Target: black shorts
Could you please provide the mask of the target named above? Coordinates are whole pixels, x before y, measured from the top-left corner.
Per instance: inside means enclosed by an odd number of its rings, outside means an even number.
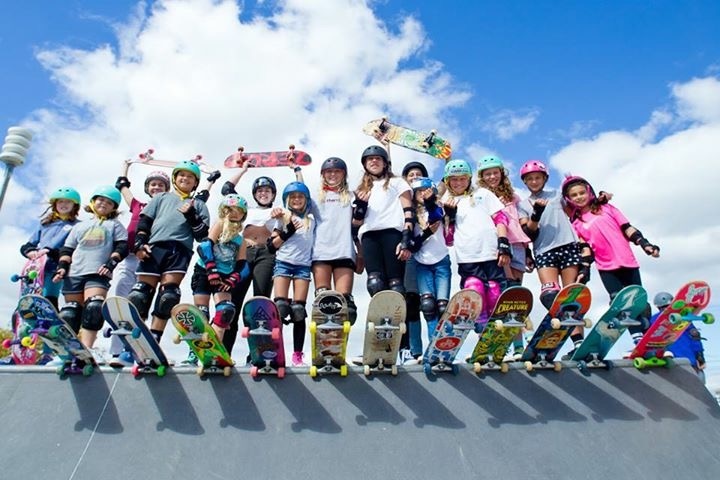
[[[65,277],[63,281],[62,293],[66,295],[69,294],[75,294],[84,292],[85,289],[92,288],[102,288],[109,291],[110,285],[110,279],[105,276],[97,274],[90,274],[86,275]]]
[[[151,253],[150,257],[140,262],[136,273],[139,275],[158,276],[168,273],[180,273],[185,274],[189,267],[192,256],[192,251],[187,249],[185,246],[178,242],[168,241],[170,242],[159,242],[151,244]]]
[[[356,267],[355,262],[348,258],[342,258],[344,259],[328,260],[316,260],[312,261],[312,266],[319,265],[326,265],[330,266],[333,270],[339,268],[346,268],[350,269],[354,271]]]
[[[535,263],[537,268],[556,268],[560,270],[563,270],[567,268],[580,265],[581,261],[580,255],[581,251],[578,243],[572,243],[557,247],[535,257]]]
[[[492,281],[503,284],[502,283],[506,281],[504,269],[497,264],[497,260],[489,260],[489,261],[470,263],[458,264],[458,273],[461,278],[461,288],[465,288],[463,286],[467,278],[474,277],[485,283]]]

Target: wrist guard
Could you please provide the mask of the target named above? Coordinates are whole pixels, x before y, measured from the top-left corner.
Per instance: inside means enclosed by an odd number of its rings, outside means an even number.
[[[61,270],[64,271],[64,274],[66,277],[69,272],[70,268],[70,262],[65,261],[62,261],[58,262],[57,268],[55,272],[56,275],[60,273]]]
[[[507,237],[499,236],[497,243],[498,251],[498,255],[506,255],[512,257],[512,251],[511,246]]]
[[[221,177],[221,173],[219,170],[215,170],[217,171],[213,171],[207,178],[207,181],[211,183],[213,183]]]
[[[450,225],[454,225],[456,220],[457,210],[457,206],[450,207],[445,205],[444,210],[445,216],[446,216],[448,220]]]
[[[356,198],[353,205],[354,206],[353,210],[353,214],[352,218],[356,220],[364,220],[367,213],[368,203],[369,202]]]
[[[147,233],[140,231],[136,233],[134,242],[133,247],[133,253],[136,253],[143,248],[142,247],[148,243],[149,237]]]
[[[280,239],[284,242],[285,242],[296,232],[296,228],[293,222],[291,221],[285,226],[284,230],[280,231],[279,236]]]
[[[531,220],[535,222],[539,222],[542,215],[546,207],[545,205],[540,205],[542,204],[534,203],[533,206],[533,212],[530,217],[530,221]]]
[[[121,191],[123,187],[124,188],[130,188],[131,184],[130,180],[125,176],[119,176],[116,181],[115,186],[116,189]]]
[[[120,262],[121,261],[114,258],[115,257],[110,257],[106,263],[105,261],[104,267],[108,269],[110,272],[114,271],[114,270]]]

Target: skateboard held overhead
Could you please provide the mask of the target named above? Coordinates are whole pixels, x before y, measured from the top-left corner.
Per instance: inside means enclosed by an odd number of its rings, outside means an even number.
[[[299,166],[305,166],[311,163],[311,156],[305,152],[296,149],[292,143],[286,151],[258,152],[245,152],[243,147],[239,147],[237,152],[233,153],[225,159],[224,164],[225,168],[238,168],[247,163],[249,167],[287,167],[292,165]]]
[[[429,133],[423,133],[415,130],[390,123],[386,117],[370,121],[363,128],[364,133],[373,137],[386,146],[390,143],[394,144],[438,158],[448,161],[452,155],[452,149],[450,143],[442,137],[438,136],[434,130]]]

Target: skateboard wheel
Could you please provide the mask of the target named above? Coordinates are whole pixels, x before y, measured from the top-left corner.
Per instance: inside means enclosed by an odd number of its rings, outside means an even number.
[[[507,373],[509,370],[509,366],[507,363],[503,363],[500,365],[500,369],[501,373]]]
[[[136,364],[132,366],[131,371],[133,377],[138,377],[140,373],[140,370],[139,365]]]
[[[344,323],[343,321],[343,332],[344,334],[348,334],[350,332],[351,326],[351,325],[349,321],[345,321]]]
[[[65,377],[65,372],[66,366],[64,365],[57,367],[56,372],[56,374],[62,378]]]
[[[613,362],[609,360],[605,360],[605,369],[609,371],[610,370],[614,368],[614,362]]]
[[[375,332],[375,326],[374,322],[367,322],[367,332],[371,334]]]
[[[225,366],[223,369],[223,374],[225,377],[229,377],[230,376],[232,372],[232,368],[229,366]]]
[[[157,369],[157,373],[158,377],[162,377],[166,375],[167,371],[167,367],[164,365],[160,365]]]
[[[399,332],[402,336],[403,335],[406,333],[407,329],[406,323],[405,322],[401,322],[399,326]]]
[[[363,368],[363,372],[365,376],[369,376],[371,372],[371,369],[369,365],[364,365]]]
[[[141,331],[140,328],[136,327],[134,327],[131,333],[132,338],[137,339],[139,339],[141,335]]]
[[[20,343],[23,347],[31,349],[34,349],[35,345],[31,336],[26,336],[21,339]],[[5,348],[7,348],[11,345],[7,345],[9,346]]]
[[[480,362],[475,362],[473,365],[473,371],[477,374],[481,374],[482,372],[482,366]]]
[[[701,315],[703,323],[707,324],[711,324],[714,323],[715,319],[714,315],[710,313],[704,313]]]
[[[391,370],[391,375],[396,376],[398,373],[398,369],[397,365],[392,365]]]
[[[241,333],[241,337],[244,338],[248,338],[249,336],[249,327],[246,326],[242,328]]]
[[[285,373],[286,373],[285,367],[279,367],[277,370],[277,377],[281,379],[285,377]]]
[[[683,316],[678,313],[671,313],[668,318],[669,322],[674,325],[679,323],[682,321],[682,317]]]
[[[646,360],[640,357],[637,357],[633,359],[633,364],[637,369],[641,369],[645,367],[646,365]]]
[[[309,332],[314,335],[317,331],[317,322],[313,321],[311,321],[309,325]]]
[[[271,336],[272,340],[276,341],[280,340],[281,334],[280,328],[276,327],[274,328],[273,328],[271,332]]]
[[[529,331],[532,330],[533,330],[533,325],[532,321],[529,318],[524,321],[524,328]]]
[[[87,377],[88,376],[92,375],[94,369],[93,365],[89,364],[87,365],[85,365],[82,369],[82,375]]]
[[[317,376],[318,372],[317,366],[314,366],[314,365],[310,367],[309,372],[310,376],[313,378]]]
[[[107,328],[103,330],[103,337],[106,338],[110,338],[112,334],[112,330],[111,328]]]
[[[584,360],[579,360],[577,363],[577,367],[579,371],[583,372],[587,371],[587,362]]]
[[[2,344],[3,348],[7,349],[11,347],[12,345],[12,341],[9,337],[8,339],[3,340]]]
[[[348,375],[348,366],[344,364],[345,365],[341,365],[340,370],[340,374],[343,378],[344,377]]]
[[[459,366],[456,364],[452,364],[450,367],[451,371],[453,375],[457,375],[459,372]]]
[[[534,367],[532,363],[533,362],[527,361],[525,363],[525,367],[528,372],[530,372],[532,371]]]
[[[201,336],[201,339],[203,343],[205,343],[209,342],[209,335],[207,332],[203,332]]]
[[[204,367],[202,366],[198,366],[196,369],[196,374],[201,377],[203,376],[204,372]]]
[[[179,335],[175,335],[172,340],[174,344],[179,344],[181,340],[181,336]]]
[[[504,328],[504,324],[502,320],[497,320],[494,322],[496,330],[500,331]]]
[[[675,310],[680,310],[684,308],[686,304],[685,301],[681,300],[677,300],[671,304],[671,307]]]
[[[562,369],[562,363],[558,361],[555,361],[553,365],[553,370],[557,372],[561,371]]]
[[[258,367],[256,366],[252,366],[250,370],[250,373],[251,377],[255,378],[258,374]]]
[[[432,366],[428,363],[424,363],[423,368],[424,372],[426,375],[430,375],[432,371]]]
[[[584,327],[587,328],[591,328],[592,326],[592,321],[590,319],[586,318],[582,321],[584,321]]]
[[[61,330],[60,326],[55,325],[49,328],[46,335],[50,338],[52,339],[56,338],[60,336]],[[80,336],[77,337],[80,338]]]
[[[551,328],[556,330],[560,328],[561,327],[561,323],[560,319],[556,318],[552,318],[551,321],[550,326],[551,324]]]

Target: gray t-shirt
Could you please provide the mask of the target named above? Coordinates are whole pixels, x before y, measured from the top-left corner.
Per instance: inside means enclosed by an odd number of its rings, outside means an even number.
[[[298,266],[311,266],[312,254],[315,232],[315,218],[310,214],[301,220],[303,224],[288,240],[281,245],[276,254],[276,260]],[[280,230],[284,228],[282,219],[277,219],[274,228]],[[298,218],[294,215],[293,218]]]
[[[559,191],[551,190],[543,190],[536,195],[532,193],[529,198],[523,201],[518,204],[518,211],[520,219],[529,218],[533,211],[532,203],[540,199],[547,199],[548,203],[539,221],[539,230],[537,238],[533,242],[534,254],[539,255],[561,246],[577,242],[577,237],[566,214],[563,209],[562,197]]]
[[[78,223],[72,228],[65,243],[65,247],[74,248],[70,273],[72,277],[91,274],[97,274],[98,269],[108,261],[113,251],[113,244],[118,241],[127,241],[128,237],[126,228],[116,219],[102,220],[94,219]]]
[[[183,200],[175,192],[164,192],[154,196],[141,213],[153,219],[149,242],[151,244],[166,241],[175,241],[183,244],[188,250],[192,250],[194,239],[191,227],[184,215],[177,210],[189,199]],[[198,199],[194,199],[194,208],[204,223],[209,226],[210,222],[209,212],[205,203]]]

